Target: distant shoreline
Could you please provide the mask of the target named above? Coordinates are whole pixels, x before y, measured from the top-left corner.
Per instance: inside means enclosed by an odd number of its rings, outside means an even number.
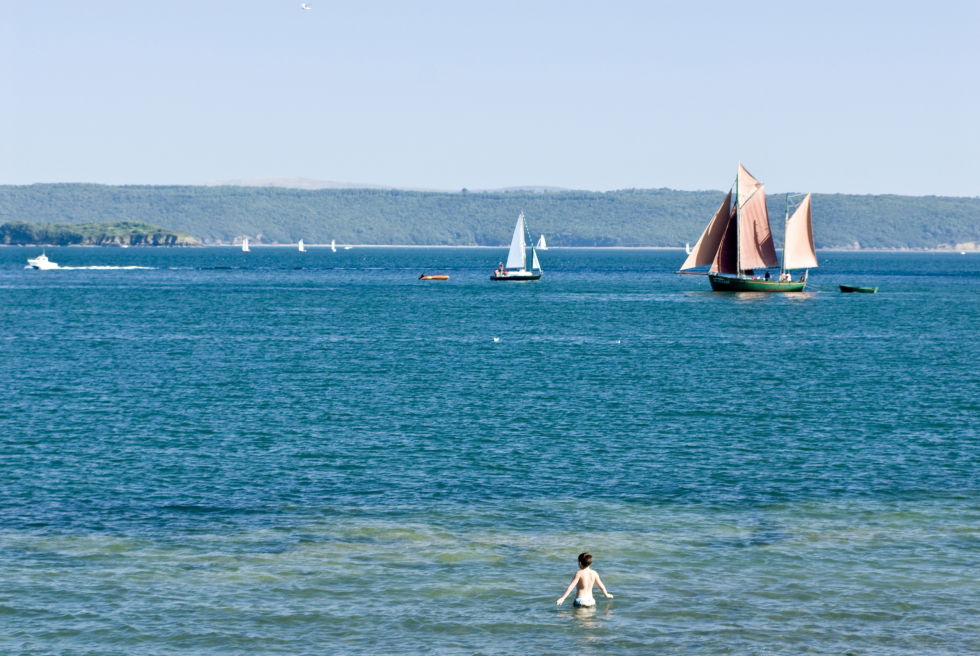
[[[95,248],[118,249],[132,248],[136,249],[197,248],[240,248],[240,244],[202,244],[190,246],[146,245],[122,246],[111,244],[107,245],[77,244],[64,245],[40,244],[0,244],[0,248]],[[947,248],[923,249],[907,248],[818,248],[817,253],[930,253],[941,254],[980,253],[980,247],[963,249]],[[418,249],[463,249],[506,250],[508,245],[491,246],[479,245],[357,244],[348,244],[343,246],[337,246],[337,251],[348,250],[344,246],[350,246],[349,250],[391,248]],[[605,250],[642,251],[685,251],[685,247],[665,246],[551,246],[545,252],[563,250]],[[252,249],[277,248],[297,248],[295,243],[253,243],[249,244]],[[308,244],[304,245],[308,249],[331,249],[331,244]]]

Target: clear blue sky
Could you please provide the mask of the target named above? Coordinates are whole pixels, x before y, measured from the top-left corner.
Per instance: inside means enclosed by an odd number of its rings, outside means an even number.
[[[484,188],[531,184],[600,190],[632,188],[722,189],[730,185],[739,159],[773,191],[980,195],[980,0],[874,1],[645,2],[638,0],[312,0],[309,12],[293,0],[6,0],[0,4],[0,120],[3,149],[0,183],[73,182],[171,184],[282,176],[439,189]]]

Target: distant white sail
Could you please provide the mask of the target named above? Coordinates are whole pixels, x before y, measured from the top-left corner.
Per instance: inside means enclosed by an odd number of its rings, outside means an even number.
[[[548,248],[544,234],[541,234],[536,246],[537,250],[548,250]]]
[[[330,247],[332,252],[337,252],[335,241],[332,238]]]
[[[250,252],[249,241],[247,237],[243,238],[242,246],[241,248],[242,252]]]
[[[686,254],[690,255],[692,248],[691,250],[691,246],[689,242],[686,242],[685,247]]]
[[[307,252],[305,247],[304,242],[301,238],[298,242],[298,251],[301,252]]]

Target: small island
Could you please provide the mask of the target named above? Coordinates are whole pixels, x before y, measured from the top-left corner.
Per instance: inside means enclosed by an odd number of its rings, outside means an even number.
[[[10,222],[0,225],[0,244],[22,246],[101,246],[134,247],[155,246],[178,247],[201,246],[200,241],[188,234],[165,229],[145,222],[129,221],[99,222],[73,224]]]

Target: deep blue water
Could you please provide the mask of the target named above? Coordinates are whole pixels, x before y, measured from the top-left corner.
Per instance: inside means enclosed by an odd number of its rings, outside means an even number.
[[[314,249],[304,256],[289,249],[47,249],[48,257],[66,267],[141,266],[147,269],[23,270],[37,249],[0,248],[0,356],[0,654],[547,654],[571,651],[600,654],[980,654],[978,375],[980,255],[823,253],[806,295],[713,294],[702,277],[674,275],[680,251],[554,250],[541,254],[546,276],[538,283],[492,283],[486,278],[504,252],[490,249]],[[590,550],[614,599],[585,612],[555,606],[582,550]],[[878,295],[839,294],[837,283],[880,286]],[[420,272],[451,274],[449,282],[419,282]]]

